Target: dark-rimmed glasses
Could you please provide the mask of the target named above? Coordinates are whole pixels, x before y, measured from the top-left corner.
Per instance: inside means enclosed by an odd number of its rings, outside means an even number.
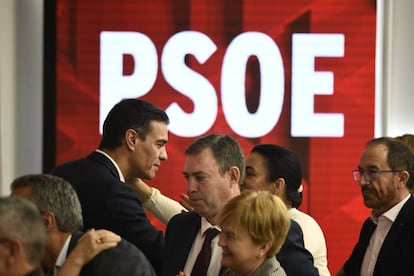
[[[366,178],[364,179],[371,181],[375,181],[377,177],[380,173],[394,173],[403,171],[401,170],[391,170],[371,169],[365,169],[367,170],[359,169],[355,169],[353,170],[352,171],[353,178],[356,182],[360,181],[360,180],[362,176]]]

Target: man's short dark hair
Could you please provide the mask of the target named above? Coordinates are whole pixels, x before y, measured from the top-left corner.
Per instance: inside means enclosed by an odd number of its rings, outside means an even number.
[[[114,149],[118,147],[122,144],[122,140],[125,133],[128,129],[132,129],[136,131],[141,139],[145,140],[147,133],[151,131],[150,123],[153,121],[164,122],[169,125],[169,118],[165,111],[158,107],[148,102],[137,99],[123,99],[112,108],[105,119],[103,126],[103,133],[99,148],[100,149]]]

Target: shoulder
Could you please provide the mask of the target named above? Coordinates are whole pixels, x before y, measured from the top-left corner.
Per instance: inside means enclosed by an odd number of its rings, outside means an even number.
[[[152,266],[141,250],[123,238],[117,246],[104,251],[97,255],[91,262],[87,264],[82,272],[94,273],[92,275],[112,275],[116,276],[121,275],[156,275]],[[112,265],[116,262],[116,266]]]
[[[285,271],[277,260],[277,259],[273,257],[265,260],[258,269],[254,272],[253,276],[269,275],[282,276],[286,276],[286,272]]]
[[[199,230],[201,225],[201,217],[197,213],[193,212],[187,212],[181,213],[176,215],[171,219],[167,225],[165,233],[165,240],[167,244],[171,242],[176,243],[178,237],[181,239],[188,239],[193,240],[193,239]]]
[[[413,217],[414,215],[414,197],[412,196],[410,196],[410,197],[407,201],[403,206],[400,212],[399,216],[406,217]]]
[[[181,224],[179,223],[191,224],[198,221],[199,222],[201,221],[201,217],[195,212],[182,212],[184,213],[175,214],[177,215],[173,216],[168,224],[168,225],[173,224]]]
[[[289,210],[289,215],[292,220],[298,223],[304,235],[308,234],[311,235],[320,235],[324,236],[321,228],[317,221],[312,217],[308,214],[296,209],[292,210]]]
[[[306,213],[294,208],[293,208],[289,210],[289,217],[294,220],[300,225],[303,223],[304,224],[313,225],[317,225],[319,228],[319,225],[315,219],[313,217]]]
[[[75,183],[84,181],[91,182],[90,180],[98,179],[111,178],[115,178],[117,174],[115,166],[112,163],[107,157],[97,152],[93,152],[87,156],[87,157],[63,163],[60,164],[53,168],[49,173],[63,178],[71,182],[75,182]]]

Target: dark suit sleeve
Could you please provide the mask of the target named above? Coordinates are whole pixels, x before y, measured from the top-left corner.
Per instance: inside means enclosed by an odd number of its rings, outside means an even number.
[[[287,275],[302,276],[312,276],[319,275],[318,270],[314,266],[313,262],[313,258],[310,252],[305,249],[303,239],[303,233],[299,225],[291,219],[291,225],[285,242],[280,251],[276,256],[281,265],[284,269]]]
[[[111,218],[108,221],[108,229],[117,233],[135,245],[141,250],[143,251],[153,265],[155,270],[159,273],[162,262],[162,254],[164,243],[164,238],[162,232],[158,231],[149,221],[141,204],[134,194],[131,194],[127,185],[123,184],[125,186],[125,190],[121,189],[117,189],[109,193],[105,198],[104,207],[107,212],[101,212],[99,216],[106,216]]]

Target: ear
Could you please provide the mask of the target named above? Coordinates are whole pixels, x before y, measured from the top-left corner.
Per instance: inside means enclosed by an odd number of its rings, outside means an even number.
[[[276,195],[282,198],[284,196],[285,190],[285,180],[283,178],[279,178],[274,182],[273,187],[272,194]]]
[[[131,149],[129,150],[134,151],[135,149],[135,145],[137,141],[138,137],[138,133],[134,130],[132,129],[128,129],[125,133],[125,143],[128,149]]]
[[[10,239],[11,240],[7,241],[7,252],[4,257],[5,257],[6,265],[8,267],[14,267],[20,264],[16,263],[18,259],[20,254],[22,254],[22,245],[18,240]]]
[[[408,179],[409,179],[409,174],[408,172],[404,170],[403,172],[402,170],[399,174],[399,183],[400,183],[405,187],[406,187]]]
[[[55,215],[51,212],[47,212],[43,213],[43,219],[45,226],[46,232],[48,233],[52,231],[53,230],[58,228],[56,219]]]
[[[273,243],[270,239],[269,241],[266,242],[261,245],[259,252],[259,257],[261,257],[266,256],[271,247],[272,247]]]
[[[238,186],[239,185],[240,175],[240,171],[238,167],[234,166],[233,166],[229,169],[230,183]]]

